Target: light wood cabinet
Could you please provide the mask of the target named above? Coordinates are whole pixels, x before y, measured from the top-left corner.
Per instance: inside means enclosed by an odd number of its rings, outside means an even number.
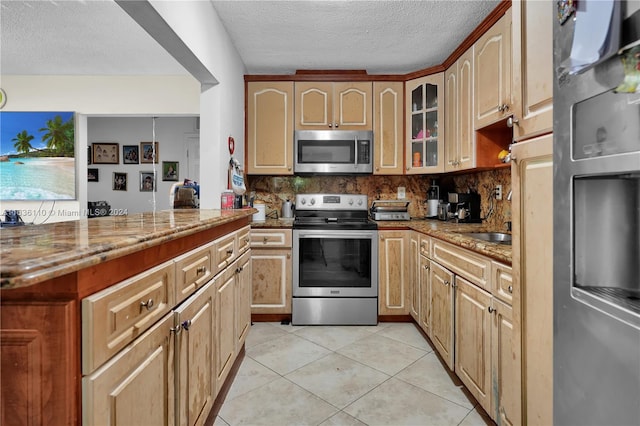
[[[490,290],[491,268],[491,261],[486,257],[446,242],[439,240],[433,239],[431,248],[432,252],[432,259],[456,274],[460,275],[469,280],[474,284],[488,291]]]
[[[420,319],[421,301],[420,278],[420,234],[415,231],[411,231],[409,235],[409,266],[410,280],[409,284],[410,292],[410,314],[417,323]]]
[[[523,413],[525,421],[530,424],[552,424],[553,420],[553,260],[552,251],[548,249],[553,240],[553,160],[552,152],[553,144],[553,135],[550,134],[513,145],[512,152],[514,160],[511,164],[512,177],[513,257],[514,309],[521,308],[521,312],[514,311],[514,324],[521,324],[522,341],[523,397]]]
[[[190,425],[203,424],[214,402],[216,395],[215,355],[215,295],[214,282],[210,281],[194,295],[174,310],[174,318],[176,366],[176,413],[178,425]]]
[[[418,323],[424,332],[431,338],[431,313],[432,309],[431,298],[432,297],[431,292],[430,267],[430,260],[425,256],[421,254],[419,257],[419,263],[420,271],[419,269],[420,291],[420,313]]]
[[[82,337],[83,341],[82,362],[82,374],[89,374],[130,343],[172,309],[175,304],[175,274],[174,263],[169,261],[88,297],[82,300]]]
[[[516,142],[551,131],[553,127],[553,85],[552,18],[553,2],[512,0],[512,44],[514,105],[513,109],[514,119],[519,120],[513,128],[513,137]]]
[[[373,121],[374,127],[374,174],[383,175],[400,175],[404,174],[403,142],[404,138],[403,125],[404,86],[402,82],[373,82],[373,96],[374,104],[373,111],[374,117]]]
[[[294,92],[294,82],[247,82],[247,163],[246,170],[247,174],[278,175],[293,175],[293,152]]]
[[[473,47],[474,51],[474,128],[477,129],[485,127],[507,117],[513,113],[512,86],[511,33],[511,9],[508,9],[504,16],[477,40]]]
[[[430,262],[431,305],[431,339],[436,349],[449,368],[454,371],[454,290],[453,286],[454,280],[454,274],[436,262]]]
[[[173,314],[167,314],[146,332],[92,374],[82,379],[83,394],[82,403],[83,424],[92,425],[103,425],[107,424],[120,425],[149,424],[170,425],[175,423],[174,400],[174,341],[171,331],[173,327]]]
[[[292,280],[292,229],[253,229],[252,234],[252,273],[251,314],[291,314]]]
[[[235,313],[236,295],[236,270],[229,268],[215,279],[215,320],[216,340],[217,344],[216,349],[216,374],[217,390],[221,387],[230,372],[236,353],[236,317]]]
[[[372,82],[295,82],[295,130],[373,130],[372,117]]]
[[[456,276],[455,315],[455,372],[479,403],[487,412],[491,412],[491,341],[492,319],[491,294],[479,288],[460,276]]]
[[[236,316],[236,353],[239,353],[245,341],[251,325],[251,308],[252,286],[252,264],[251,253],[244,253],[237,261],[235,267],[237,284],[235,318]]]
[[[187,253],[175,259],[176,303],[180,303],[204,285],[213,277],[214,273],[212,269],[213,259],[212,244],[208,244],[195,250]]]
[[[514,308],[507,304],[493,297],[492,302],[493,313],[492,318],[491,345],[492,374],[493,398],[490,413],[498,425],[522,425],[521,382],[521,337],[518,325],[514,320]]]
[[[444,142],[445,138],[444,113],[444,72],[408,81],[405,85],[406,122],[406,133],[407,143],[406,147],[405,168],[407,174],[416,174],[439,173],[444,172]]]
[[[410,311],[410,299],[409,292],[410,286],[409,282],[411,274],[408,267],[409,263],[409,233],[406,231],[387,231],[378,231],[379,237],[379,315],[407,315]]]
[[[445,136],[445,172],[469,169],[475,167],[475,135],[473,123],[474,117],[473,109],[474,55],[473,47],[470,47],[445,73]]]

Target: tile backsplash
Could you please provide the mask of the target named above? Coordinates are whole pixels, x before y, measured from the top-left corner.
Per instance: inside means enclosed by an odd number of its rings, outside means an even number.
[[[359,176],[258,176],[252,175],[247,177],[247,191],[255,191],[257,199],[262,200],[267,204],[267,214],[276,211],[280,215],[282,202],[287,199],[294,200],[297,193],[342,193],[365,194],[369,196],[369,203],[376,199],[396,199],[398,187],[405,187],[406,198],[410,200],[409,210],[411,217],[424,217],[426,212],[426,195],[433,178],[440,187],[440,199],[447,200],[447,192],[479,192],[481,199],[481,216],[484,217],[491,212],[485,223],[493,230],[506,230],[505,222],[511,220],[511,203],[505,199],[511,187],[510,168],[499,169],[451,176],[452,175],[433,176],[429,175],[415,176],[381,176],[377,175]],[[490,196],[494,187],[499,184],[503,187],[503,200],[497,201]]]

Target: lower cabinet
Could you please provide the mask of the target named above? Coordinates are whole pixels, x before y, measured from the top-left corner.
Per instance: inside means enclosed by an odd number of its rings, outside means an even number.
[[[492,329],[492,385],[494,389],[491,413],[498,425],[522,425],[521,382],[521,368],[520,331],[514,325],[513,307],[493,297],[492,303],[493,308]]]
[[[454,370],[454,289],[452,285],[454,282],[454,274],[442,266],[435,262],[430,262],[430,268],[429,272],[431,296],[430,295],[431,309],[431,332],[430,337],[436,349],[447,365],[452,370]]]
[[[408,248],[409,244],[409,231],[394,231],[390,230],[386,231],[378,231],[379,237],[379,303],[379,315],[407,315],[410,311],[410,279],[412,272],[407,269],[409,252]]]
[[[410,314],[417,323],[420,319],[421,303],[420,268],[420,233],[411,230],[409,240],[409,254],[410,276],[410,283],[409,287],[410,291]]]
[[[291,314],[292,282],[292,229],[253,229],[251,235],[252,261],[251,288],[251,314]]]
[[[221,276],[215,279],[215,289],[216,297],[215,301],[216,329],[216,377],[217,387],[220,388],[230,372],[236,352],[235,316],[234,315],[236,299],[236,271],[229,267]]]
[[[252,293],[252,257],[250,252],[247,252],[240,257],[236,263],[236,300],[235,314],[236,320],[236,352],[239,352],[245,341],[251,325],[251,306],[250,302]]]
[[[174,424],[174,341],[171,331],[174,324],[173,314],[167,314],[147,331],[92,374],[83,378],[83,425],[129,425],[142,424],[167,425]]]

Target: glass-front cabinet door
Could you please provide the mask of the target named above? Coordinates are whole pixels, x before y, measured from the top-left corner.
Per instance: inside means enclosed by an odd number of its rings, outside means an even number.
[[[407,103],[406,107],[407,127],[407,144],[405,163],[407,174],[439,173],[444,171],[444,73],[439,73],[406,82],[405,98]]]

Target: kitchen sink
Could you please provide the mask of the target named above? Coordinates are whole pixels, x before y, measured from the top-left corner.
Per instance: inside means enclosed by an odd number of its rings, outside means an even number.
[[[478,233],[465,233],[467,236],[489,242],[502,244],[511,245],[512,240],[512,236],[510,234],[497,232],[482,232]]]

